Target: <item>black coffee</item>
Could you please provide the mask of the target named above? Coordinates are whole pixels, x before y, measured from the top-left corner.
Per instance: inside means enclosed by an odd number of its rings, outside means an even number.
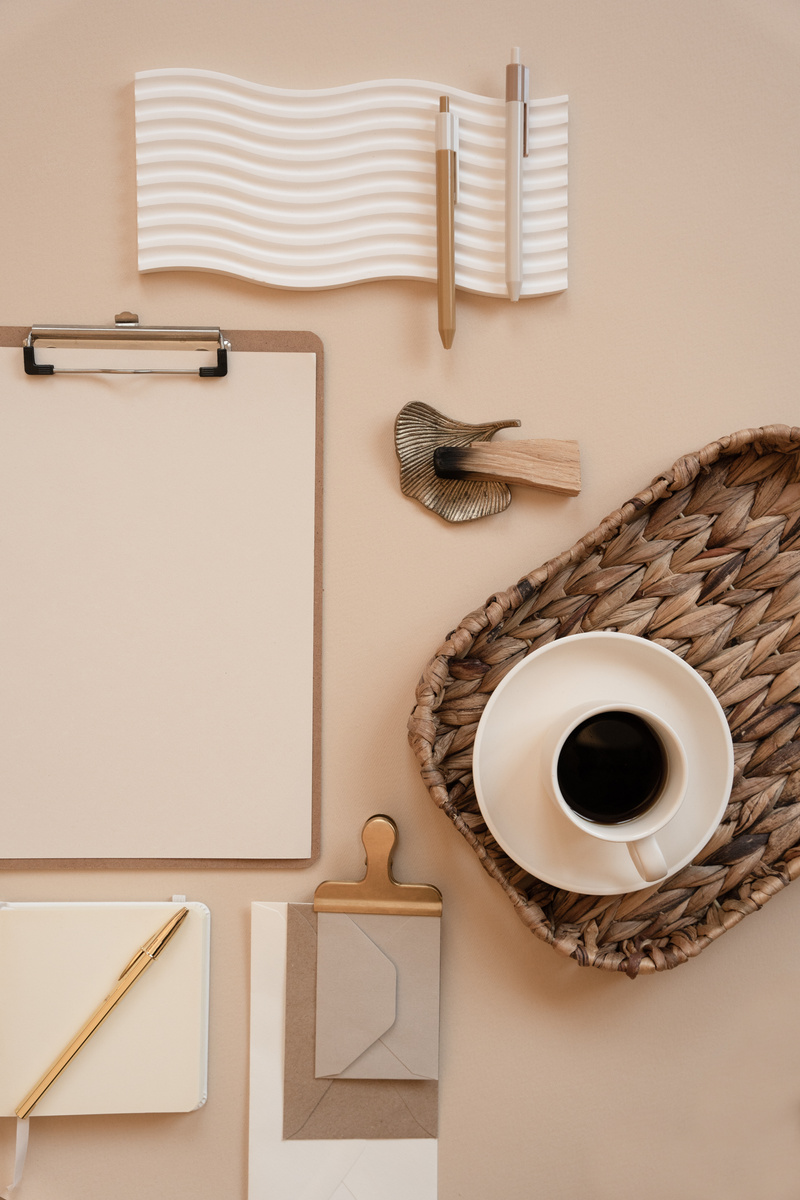
[[[629,821],[647,811],[661,793],[667,772],[666,758],[660,740],[647,722],[636,714],[620,711],[609,711],[591,716],[576,727],[565,740],[558,758],[557,775],[560,790],[568,805],[580,816],[590,821],[607,824]]]

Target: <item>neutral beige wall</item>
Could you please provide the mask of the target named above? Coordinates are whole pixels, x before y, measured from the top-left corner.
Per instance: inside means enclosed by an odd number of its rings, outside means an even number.
[[[697,959],[668,975],[631,981],[576,967],[533,939],[424,790],[404,735],[418,670],[445,632],[488,595],[568,545],[679,455],[738,427],[797,419],[800,240],[797,235],[800,11],[794,0],[411,0],[392,6],[345,0],[277,2],[6,0],[0,7],[2,224],[0,262],[0,324],[109,321],[123,307],[147,321],[313,330],[326,347],[326,428],[323,856],[318,866],[302,872],[11,872],[0,883],[1,898],[140,898],[184,892],[209,904],[214,918],[210,1098],[193,1116],[41,1120],[36,1124],[23,1200],[245,1198],[249,900],[308,900],[320,879],[355,876],[361,865],[359,829],[371,812],[388,811],[400,824],[397,877],[437,882],[444,894],[440,1196],[445,1200],[527,1195],[542,1200],[663,1200],[762,1196],[797,1200],[800,1163],[800,1053],[797,1036],[799,886],[784,893]],[[503,65],[513,44],[524,47],[536,95],[570,95],[570,288],[564,295],[517,304],[459,295],[457,338],[449,354],[440,347],[431,285],[386,282],[327,293],[287,293],[205,274],[137,275],[131,81],[137,69],[198,66],[277,86],[304,88],[394,76],[427,79],[500,95]],[[577,437],[583,453],[584,491],[575,501],[518,492],[507,513],[461,529],[448,528],[399,494],[392,441],[393,417],[411,399],[425,400],[467,420],[519,416],[526,436]],[[12,1159],[12,1123],[0,1124],[0,1176]]]

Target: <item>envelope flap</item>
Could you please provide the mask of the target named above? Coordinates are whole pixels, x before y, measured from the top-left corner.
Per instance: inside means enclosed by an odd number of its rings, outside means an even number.
[[[318,919],[315,1074],[319,1079],[339,1074],[394,1024],[396,1017],[397,973],[393,963],[365,933],[346,914],[320,913]]]
[[[397,971],[397,1020],[383,1038],[384,1045],[415,1077],[435,1080],[438,1076],[440,965],[440,942],[441,920],[429,917],[396,917],[367,916],[354,918],[363,932],[372,938],[393,961]]]

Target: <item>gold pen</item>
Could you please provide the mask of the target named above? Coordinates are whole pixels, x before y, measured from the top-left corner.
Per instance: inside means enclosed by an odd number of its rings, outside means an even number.
[[[449,96],[441,96],[436,122],[435,160],[436,164],[437,267],[438,301],[438,326],[443,345],[447,350],[451,347],[455,333],[455,279],[454,212],[457,190],[457,152],[458,132],[457,119],[450,111]]]
[[[120,975],[117,984],[40,1080],[15,1110],[17,1117],[21,1119],[28,1117],[35,1105],[129,989],[159,955],[188,914],[188,908],[183,907],[166,922],[136,953]]]

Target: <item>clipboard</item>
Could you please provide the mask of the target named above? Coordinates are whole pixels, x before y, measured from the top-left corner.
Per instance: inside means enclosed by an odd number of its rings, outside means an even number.
[[[150,867],[301,867],[318,858],[320,832],[323,346],[312,332],[147,328],[126,312],[109,327],[0,327],[0,443],[0,636],[0,765],[6,780],[2,869]]]

